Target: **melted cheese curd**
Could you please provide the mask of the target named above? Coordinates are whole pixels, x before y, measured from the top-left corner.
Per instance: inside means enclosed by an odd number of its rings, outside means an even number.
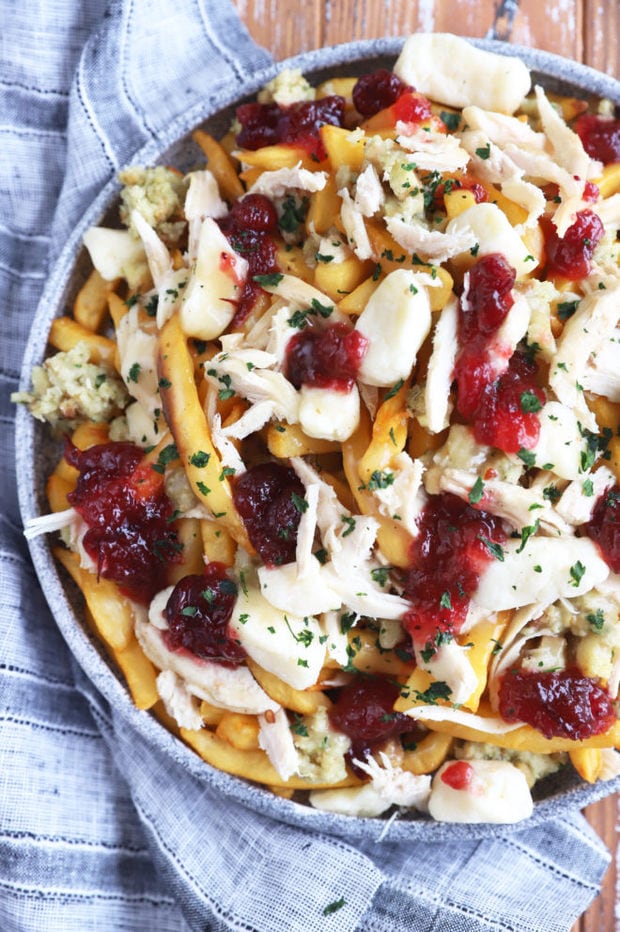
[[[49,340],[57,351],[35,372],[33,392],[18,396],[36,415],[69,432],[80,449],[109,440],[136,443],[164,477],[183,551],[149,605],[141,605],[101,577],[83,545],[86,524],[66,499],[76,478],[63,459],[49,483],[52,514],[32,523],[27,534],[60,530],[66,547],[56,552],[83,589],[96,628],[121,668],[137,704],[152,711],[212,765],[323,809],[356,817],[413,810],[442,821],[511,822],[532,814],[532,785],[560,768],[572,767],[589,783],[618,774],[619,725],[608,718],[599,730],[569,732],[550,688],[536,699],[561,726],[502,705],[502,683],[517,670],[521,681],[560,684],[565,673],[591,685],[613,710],[620,681],[620,581],[596,535],[583,532],[620,477],[620,286],[617,233],[620,223],[620,166],[591,159],[572,125],[586,104],[545,94],[520,61],[475,49],[456,37],[412,35],[393,69],[403,87],[430,101],[430,116],[413,116],[394,102],[367,116],[357,112],[351,98],[357,79],[338,77],[314,89],[299,72],[284,71],[259,94],[261,104],[286,109],[336,94],[345,100],[344,121],[314,130],[325,151],[319,157],[300,139],[242,148],[237,124],[221,142],[196,132],[208,162],[185,176],[165,167],[122,172],[121,229],[93,228],[84,237],[95,271],[76,304],[75,319],[56,320]],[[509,451],[476,438],[476,421],[460,414],[455,375],[475,264],[498,256],[514,271],[506,314],[484,344],[493,385],[504,375],[515,352],[536,363],[536,389],[521,392],[521,408],[536,420],[533,441]],[[428,506],[447,494],[475,513],[491,515],[504,536],[489,544],[458,626],[439,622],[429,641],[416,639],[407,574]],[[179,578],[215,561],[224,564],[238,591],[227,632],[245,651],[245,662],[228,665],[170,646],[166,605]],[[261,559],[234,504],[234,482],[260,461],[286,465],[300,486],[294,559],[281,563]],[[350,385],[291,378],[291,348],[298,334],[318,334],[336,325],[359,342],[361,360]],[[275,270],[253,276],[251,259],[225,231],[232,205],[251,194],[267,197],[277,212]],[[561,244],[583,211],[599,219],[602,233],[595,247],[585,242],[585,275],[562,275],[549,264],[549,230]],[[374,711],[358,707],[333,715],[352,684],[378,681],[395,691],[371,737],[358,724]],[[234,313],[250,278],[255,290],[245,319]],[[105,584],[112,614],[97,602],[97,588]]]

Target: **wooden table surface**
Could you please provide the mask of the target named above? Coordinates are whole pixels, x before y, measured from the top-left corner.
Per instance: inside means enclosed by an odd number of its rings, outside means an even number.
[[[239,12],[254,39],[280,60],[303,51],[353,40],[389,36],[405,36],[414,31],[454,32],[466,36],[494,38],[543,49],[579,61],[620,78],[620,2],[616,0],[465,0],[302,0],[235,0]],[[617,869],[615,859],[605,877],[602,892],[574,928],[572,932],[619,932],[615,917]],[[615,856],[618,843],[618,798],[612,797],[586,809],[587,818]]]

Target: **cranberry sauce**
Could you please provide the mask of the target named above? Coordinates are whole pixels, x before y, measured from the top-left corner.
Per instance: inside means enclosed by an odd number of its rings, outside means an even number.
[[[617,483],[613,488],[606,491],[597,502],[590,521],[581,527],[581,531],[597,544],[603,558],[615,574],[620,572],[620,487]]]
[[[246,528],[250,541],[265,564],[275,566],[293,562],[295,558],[297,531],[304,505],[305,488],[292,469],[274,462],[269,462],[252,467],[232,481],[233,500]]]
[[[369,117],[395,103],[402,94],[411,89],[406,85],[392,72],[385,69],[378,70],[360,77],[354,86],[352,94],[353,103],[358,112],[365,117]]]
[[[582,740],[607,731],[613,724],[616,718],[613,703],[606,691],[594,680],[585,676],[577,669],[571,669],[537,673],[514,669],[508,671],[501,680],[499,695],[499,708],[502,718],[509,722],[521,721],[531,725],[547,738],[559,737],[574,740]]]
[[[575,130],[579,136],[586,151],[591,158],[601,161],[605,164],[620,161],[620,119],[606,118],[591,114],[582,114],[575,123]]]
[[[213,562],[208,564],[202,574],[185,576],[175,586],[166,605],[165,614],[169,627],[165,634],[167,645],[173,651],[186,650],[205,660],[218,662],[228,666],[242,663],[246,656],[245,651],[229,633],[229,623],[237,595],[237,585],[227,576],[225,564]]]
[[[75,490],[68,495],[68,500],[89,526],[83,540],[84,548],[96,564],[98,574],[117,583],[123,594],[146,605],[165,584],[165,565],[180,560],[180,544],[172,527],[173,507],[165,492],[163,476],[143,461],[144,451],[132,443],[106,443],[81,451],[67,439],[65,445],[65,459],[80,472]]]
[[[328,712],[330,724],[336,729],[346,734],[352,741],[349,759],[365,759],[374,747],[391,737],[413,731],[415,726],[410,717],[402,713],[393,712],[393,707],[400,694],[400,688],[398,684],[384,678],[358,675],[340,691],[337,700]]]
[[[536,382],[537,364],[517,351],[510,359],[508,369],[494,382],[487,384],[483,392],[474,420],[474,435],[477,442],[497,447],[507,453],[517,453],[522,449],[533,449],[538,442],[540,431],[540,421],[537,413],[545,402],[545,394]]]
[[[368,346],[368,339],[357,331],[348,329],[345,324],[337,323],[321,329],[307,327],[294,335],[288,343],[285,370],[286,377],[297,389],[303,385],[337,390],[347,392],[351,390],[356,381],[360,366]]]
[[[233,329],[241,324],[251,311],[257,296],[262,290],[258,282],[254,281],[254,276],[269,274],[278,271],[277,256],[277,245],[272,235],[278,230],[278,220],[276,208],[266,196],[258,194],[248,194],[241,200],[235,202],[227,216],[217,221],[222,231],[229,240],[234,250],[245,258],[249,267],[247,277],[242,289],[231,325]]]
[[[340,96],[334,95],[311,101],[296,102],[287,107],[280,107],[276,102],[267,104],[253,103],[244,104],[237,108],[236,114],[242,128],[237,137],[237,144],[245,149],[255,150],[265,146],[280,144],[285,144],[303,147],[314,160],[321,161],[327,156],[321,140],[319,130],[321,125],[329,124],[337,126],[343,126],[345,111],[345,100]]]
[[[501,552],[501,544],[507,539],[500,519],[491,514],[475,509],[452,494],[444,493],[430,498],[418,522],[419,534],[412,544],[411,565],[404,575],[404,595],[412,604],[412,608],[405,616],[405,624],[417,649],[427,651],[429,660],[439,645],[457,634],[466,618],[470,597],[477,587],[481,573],[488,562]]]
[[[469,271],[466,289],[459,306],[459,336],[460,350],[455,363],[455,375],[458,393],[457,408],[460,414],[469,420],[473,419],[485,387],[497,377],[496,357],[501,354],[501,349],[494,345],[492,338],[515,302],[511,291],[516,278],[516,272],[499,253],[482,257]]]
[[[604,227],[598,215],[587,209],[577,213],[575,221],[568,229],[563,238],[559,238],[555,226],[551,223],[545,224],[545,239],[547,258],[547,273],[560,275],[572,281],[587,277],[590,273],[592,256],[596,247],[604,236]]]
[[[537,414],[546,398],[536,382],[537,365],[498,341],[497,333],[514,303],[512,291],[516,276],[515,271],[500,254],[493,254],[481,258],[469,272],[467,288],[459,307],[459,335],[460,349],[456,360],[454,374],[457,386],[457,411],[472,425],[477,443],[494,446],[508,453],[517,453],[521,448],[532,449],[538,441],[541,425]]]
[[[469,762],[462,760],[450,764],[441,774],[440,780],[455,790],[465,790],[471,785],[474,775],[474,768]]]

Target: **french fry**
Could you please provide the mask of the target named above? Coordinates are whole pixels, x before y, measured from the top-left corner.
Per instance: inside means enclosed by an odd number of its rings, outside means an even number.
[[[359,473],[362,480],[365,484],[369,483],[374,475],[380,473],[388,467],[394,456],[401,452],[406,445],[409,416],[406,403],[407,393],[410,386],[408,381],[403,383],[399,389],[382,403],[377,411],[372,427],[372,438],[359,463]]]
[[[402,769],[417,775],[433,773],[450,754],[454,740],[449,734],[442,734],[438,732],[429,732],[422,740],[417,743],[417,747],[413,750],[405,750],[402,765]]]
[[[76,486],[71,481],[60,476],[56,473],[52,473],[47,481],[46,488],[47,499],[53,512],[60,512],[65,510],[70,507],[67,496]]]
[[[81,450],[85,450],[93,446],[106,443],[109,437],[109,425],[102,423],[98,423],[87,421],[77,426],[72,436],[72,441],[77,448]]]
[[[267,170],[272,171],[282,168],[294,168],[300,163],[300,167],[313,171],[320,170],[320,164],[312,160],[305,148],[297,146],[275,144],[277,145],[266,146],[256,150],[241,150],[235,152],[236,158],[245,164],[263,171]]]
[[[85,342],[89,350],[89,361],[95,364],[100,364],[104,363],[111,366],[115,366],[116,350],[116,345],[114,341],[104,336],[95,333],[68,317],[60,317],[53,320],[50,330],[49,343],[55,348],[61,351],[68,351],[81,342]]]
[[[327,232],[334,224],[334,219],[339,216],[341,205],[341,200],[337,192],[337,185],[334,177],[330,175],[324,187],[310,196],[310,206],[306,218],[306,227],[308,231],[312,230],[321,235]]]
[[[574,767],[582,778],[589,783],[595,783],[601,774],[603,765],[603,756],[600,748],[577,748],[569,751],[569,757]]]
[[[225,740],[235,748],[243,751],[259,749],[259,725],[257,716],[249,714],[235,713],[226,711],[217,726],[215,732],[218,738]]]
[[[267,671],[250,658],[248,658],[247,664],[256,680],[270,698],[279,703],[283,707],[302,715],[312,715],[320,708],[328,708],[332,703],[322,691],[303,691],[294,689],[274,674]]]
[[[375,516],[379,523],[377,537],[381,550],[390,565],[404,567],[409,565],[412,538],[408,531],[400,525],[397,520],[387,518],[378,512],[373,494],[365,488],[359,472],[359,464],[364,453],[368,448],[371,438],[371,428],[368,413],[363,410],[359,427],[349,439],[342,444],[343,464],[346,477],[356,502],[362,513]]]
[[[210,727],[216,727],[220,722],[226,713],[224,709],[214,706],[205,700],[201,700],[200,707],[200,714],[205,724]]]
[[[225,528],[221,527],[218,523],[207,519],[200,520],[200,531],[204,558],[209,562],[218,561],[223,563],[227,566],[232,567],[234,563],[236,548],[236,544],[234,540]]]
[[[305,434],[298,424],[290,425],[286,423],[271,423],[267,429],[267,444],[270,453],[277,458],[284,459],[294,456],[303,456],[309,454],[320,454],[330,452],[335,452],[339,450],[339,444],[334,441],[312,438]]]
[[[207,166],[216,178],[221,195],[228,201],[233,201],[243,196],[244,190],[236,171],[231,157],[216,139],[202,130],[196,130],[191,136],[202,150],[207,158]]]
[[[180,559],[178,563],[171,563],[167,568],[167,580],[170,585],[174,585],[187,575],[201,574],[204,569],[203,546],[201,531],[201,521],[197,518],[183,518],[175,521],[175,527],[178,537],[178,542],[182,547],[180,554]]]
[[[111,282],[104,279],[95,268],[77,294],[73,307],[73,316],[77,323],[92,332],[96,332],[100,329],[108,309],[108,295],[117,286],[118,282]]]
[[[242,777],[248,780],[277,787],[285,787],[289,789],[307,789],[334,788],[359,785],[360,781],[352,775],[337,783],[315,783],[300,777],[294,776],[284,781],[270,762],[265,752],[261,750],[239,750],[207,729],[196,731],[181,729],[181,737],[191,747],[208,763],[220,770]]]
[[[321,139],[330,160],[332,170],[336,171],[339,167],[346,166],[352,171],[360,172],[364,161],[364,137],[359,134],[355,134],[344,128],[325,123],[320,129]]]
[[[353,289],[349,294],[342,297],[338,304],[338,309],[344,313],[354,316],[359,316],[365,308],[372,295],[377,288],[378,282],[373,276],[370,276]]]
[[[121,650],[112,649],[113,655],[125,678],[134,703],[138,709],[147,710],[153,707],[159,699],[156,683],[158,672],[151,662],[146,656],[136,638],[133,634],[127,645]]]
[[[171,429],[189,481],[196,495],[222,523],[237,542],[250,552],[254,552],[244,527],[234,507],[230,486],[226,473],[212,441],[205,415],[200,403],[195,381],[193,364],[178,317],[174,315],[167,322],[161,332],[159,350],[160,392],[167,421]]]
[[[372,630],[353,628],[348,633],[350,664],[358,671],[368,674],[385,674],[396,678],[407,676],[410,672],[413,661],[409,662],[401,659],[393,650],[379,649],[378,638],[378,632]]]
[[[352,291],[368,276],[372,269],[373,263],[369,261],[362,261],[353,253],[341,262],[318,262],[314,271],[314,286],[327,295],[336,303],[343,295]]]
[[[98,631],[104,642],[114,650],[121,651],[125,649],[131,644],[134,637],[133,628],[133,614],[129,601],[123,597],[115,583],[110,580],[97,576],[79,565],[79,558],[77,554],[63,548],[56,547],[53,554],[69,573],[82,592],[89,608]]]

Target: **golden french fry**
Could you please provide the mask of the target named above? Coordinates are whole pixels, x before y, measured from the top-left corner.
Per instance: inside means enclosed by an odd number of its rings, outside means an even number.
[[[206,700],[201,700],[199,712],[205,724],[210,727],[216,727],[222,719],[225,713],[224,709],[215,706],[211,704]]]
[[[476,203],[475,195],[472,191],[461,188],[457,188],[446,192],[443,196],[446,212],[448,219],[452,219],[458,216]]]
[[[201,130],[196,130],[191,136],[201,148],[207,159],[208,168],[216,178],[222,197],[229,201],[233,201],[243,196],[244,192],[243,186],[240,181],[231,158],[221,144],[212,136]]]
[[[277,423],[270,423],[267,429],[267,444],[270,453],[277,458],[284,459],[294,456],[303,456],[309,454],[320,454],[339,451],[339,442],[309,437],[298,424],[290,425],[284,422]]]
[[[469,725],[447,721],[425,721],[421,718],[419,722],[431,730],[446,734],[464,740],[491,744],[495,746],[534,753],[548,754],[579,749],[616,747],[620,739],[620,722],[616,722],[608,732],[579,741],[558,737],[548,739],[531,726],[525,725],[506,733],[498,734],[481,730]],[[485,708],[483,717],[487,716],[489,710]]]
[[[507,626],[510,616],[509,612],[500,612],[497,621],[484,621],[476,625],[465,635],[458,638],[459,642],[468,648],[467,657],[478,679],[478,686],[463,704],[465,708],[475,712],[479,706],[480,700],[486,688],[489,663],[501,644],[501,638]]]
[[[332,704],[329,699],[322,691],[315,691],[297,690],[285,683],[274,674],[267,671],[250,658],[247,658],[247,664],[258,683],[269,696],[283,707],[302,715],[312,715],[320,708],[327,708]]]
[[[213,514],[238,542],[249,552],[254,552],[244,527],[234,507],[228,475],[213,444],[207,420],[201,405],[194,378],[194,367],[178,317],[174,315],[166,323],[160,334],[159,351],[160,393],[165,414],[190,483],[197,497],[206,504]]]
[[[349,658],[351,666],[362,673],[375,674],[385,674],[395,677],[404,677],[408,675],[414,662],[402,660],[393,650],[380,649],[378,631],[354,628],[348,632],[349,650]]]
[[[114,341],[106,337],[93,332],[69,317],[60,317],[53,320],[50,330],[49,343],[55,348],[61,351],[68,351],[81,342],[85,342],[89,350],[89,361],[96,364],[104,363],[111,366],[115,365],[116,345]]]
[[[362,168],[364,159],[364,137],[360,134],[356,134],[347,129],[329,124],[324,124],[320,129],[321,139],[330,160],[332,170],[335,171],[343,165],[356,172],[360,172]]]
[[[316,95],[317,99],[327,96],[337,95],[343,97],[347,103],[351,101],[353,89],[358,79],[354,77],[334,77],[319,84],[316,89]]]
[[[351,775],[337,783],[313,783],[303,778],[294,776],[284,781],[270,762],[265,752],[261,750],[239,750],[206,728],[199,731],[181,730],[181,737],[189,745],[207,762],[218,769],[244,778],[251,781],[278,787],[286,787],[296,789],[309,789],[332,788],[359,785],[360,781]]]
[[[234,563],[236,551],[236,546],[235,542],[226,529],[219,525],[217,522],[206,519],[200,520],[200,530],[202,542],[202,546],[204,558],[209,562],[218,561],[223,563],[227,566],[232,567]]]
[[[354,290],[372,271],[373,265],[372,261],[362,261],[353,253],[341,262],[318,262],[314,271],[314,286],[336,302],[343,296]]]
[[[98,423],[86,421],[78,425],[72,435],[72,441],[77,448],[81,450],[85,450],[93,446],[99,445],[107,442],[109,438],[109,425],[104,423]]]
[[[83,594],[100,636],[113,650],[122,651],[130,645],[134,636],[133,631],[133,615],[130,603],[120,592],[117,586],[113,581],[97,576],[79,565],[79,556],[73,552],[59,547],[54,549],[54,555],[65,568],[79,587]]]
[[[131,638],[125,648],[118,650],[112,649],[113,655],[125,678],[134,703],[138,709],[148,710],[158,702],[159,698],[156,683],[158,672],[146,656],[133,633]]]
[[[603,168],[602,174],[595,182],[598,186],[601,197],[607,198],[620,191],[620,162],[614,162],[607,165]]]
[[[409,418],[406,401],[410,383],[406,380],[396,392],[384,400],[377,411],[372,427],[372,438],[359,463],[359,473],[363,482],[368,485],[374,476],[382,473],[389,465],[394,456],[400,453],[404,449],[407,439],[407,431]]]
[[[256,715],[230,712],[226,711],[217,726],[215,732],[218,738],[225,740],[235,748],[242,750],[257,750],[259,746],[259,723]]]
[[[347,314],[354,316],[358,316],[362,313],[375,290],[378,284],[378,280],[371,276],[362,282],[352,291],[338,302],[338,309]]]
[[[104,279],[95,268],[91,273],[77,295],[73,307],[73,317],[80,325],[93,332],[98,331],[103,323],[108,307],[108,295],[117,286],[118,282],[111,282]]]
[[[310,206],[306,218],[306,227],[308,231],[312,230],[321,235],[327,232],[334,224],[335,218],[339,216],[341,205],[341,200],[337,192],[338,188],[334,177],[330,175],[323,189],[314,193],[310,197]]]
[[[71,506],[67,500],[67,494],[73,490],[75,486],[70,480],[62,477],[55,472],[50,475],[47,481],[46,488],[46,493],[52,512],[60,512],[65,510]]]
[[[603,758],[601,750],[597,748],[577,748],[569,751],[569,757],[574,767],[582,778],[590,783],[595,783],[599,777],[601,773],[603,765]]]
[[[434,772],[450,754],[454,739],[448,734],[442,734],[438,732],[430,732],[417,743],[417,747],[413,750],[405,750],[402,765],[402,769],[417,775],[428,774]]]
[[[254,168],[273,171],[282,168],[293,168],[301,162],[301,167],[313,171],[319,170],[321,164],[312,160],[305,148],[298,146],[275,144],[277,145],[266,146],[256,150],[244,150],[236,151],[235,155],[238,160]]]
[[[166,571],[168,584],[173,585],[180,581],[185,575],[200,575],[204,569],[203,551],[200,518],[181,518],[175,522],[175,529],[177,534],[178,542],[182,546],[179,563],[170,563]]]
[[[307,265],[303,251],[300,247],[293,245],[287,244],[278,246],[277,260],[278,266],[284,274],[293,275],[305,282],[312,283],[314,271]]]
[[[381,551],[390,565],[404,567],[409,566],[412,537],[409,532],[399,524],[397,519],[391,519],[379,514],[372,491],[366,489],[359,472],[359,464],[364,453],[368,448],[371,438],[371,428],[368,413],[363,409],[359,427],[349,439],[342,444],[343,466],[348,483],[361,513],[374,516],[379,523],[377,538]]]
[[[115,292],[111,292],[108,296],[108,309],[114,325],[115,329],[118,329],[121,322],[129,310],[127,304]]]

